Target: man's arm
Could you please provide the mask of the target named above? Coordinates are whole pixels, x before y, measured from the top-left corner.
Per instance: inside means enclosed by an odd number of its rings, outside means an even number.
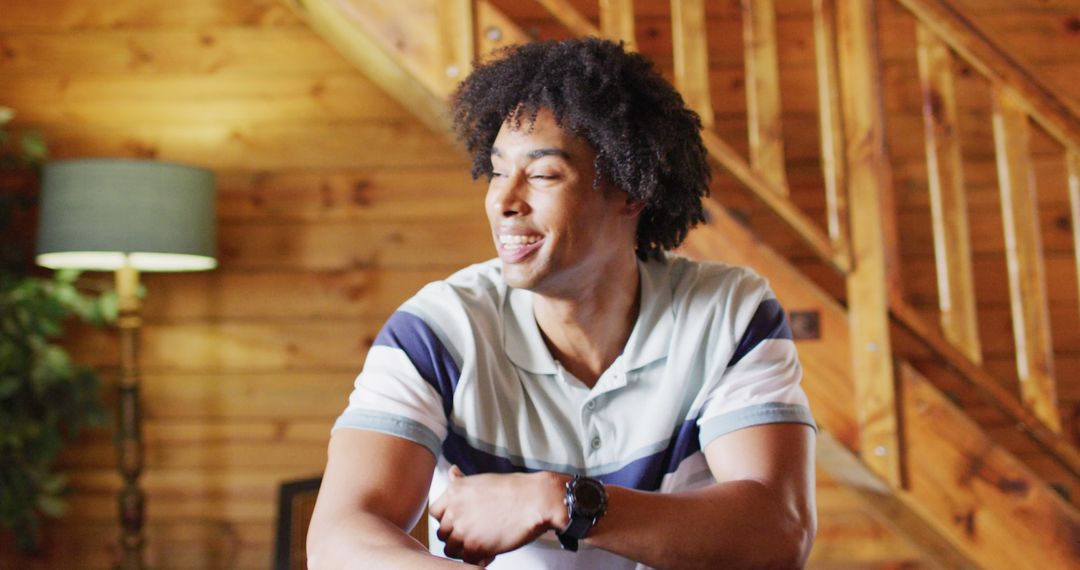
[[[810,427],[802,424],[766,424],[742,429],[719,437],[708,444],[704,453],[717,483],[703,489],[675,494],[649,493],[608,485],[609,503],[607,513],[584,541],[588,543],[657,568],[802,568],[810,551],[816,529],[814,470],[814,433]]]
[[[425,568],[463,568],[461,564],[431,556],[423,546],[407,534],[422,513],[435,464],[433,455],[421,445],[401,438],[376,432],[341,428],[332,435],[329,446],[328,461],[307,537],[308,564],[313,569]]]
[[[716,438],[703,450],[717,483],[700,490],[670,494],[640,491],[608,485],[608,511],[584,541],[592,545],[656,568],[801,568],[805,563],[817,528],[814,494],[814,432],[809,426],[798,424],[769,424],[745,428]],[[534,523],[526,510],[516,526],[505,521],[495,529],[481,523],[491,519],[483,510],[497,507],[484,501],[484,490],[492,485],[477,479],[507,477],[500,475],[481,475],[453,481],[436,505],[450,502],[460,506],[448,532],[441,528],[439,536],[447,536],[473,559],[502,552],[482,548],[486,544],[512,544],[512,536]],[[544,498],[545,527],[560,530],[568,524],[566,509],[561,502],[561,486],[568,478],[549,474],[536,474],[519,478],[521,494]],[[465,505],[476,510],[465,517]],[[432,513],[438,518],[442,514],[433,506]]]

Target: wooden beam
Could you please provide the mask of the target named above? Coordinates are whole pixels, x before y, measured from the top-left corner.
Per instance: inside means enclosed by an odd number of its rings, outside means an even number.
[[[750,159],[751,165],[773,183],[773,187],[785,194],[789,193],[786,175],[782,128],[782,116],[776,28],[776,12],[774,0],[742,0],[743,34],[746,96],[747,102]]]
[[[909,462],[909,486],[898,493],[915,508],[946,538],[981,568],[1009,570],[1020,568],[1080,568],[1080,513],[1020,461],[993,440],[912,367],[902,363],[899,369],[903,417],[903,439],[913,460]]]
[[[340,3],[330,0],[283,0],[303,19],[347,58],[358,67],[377,85],[391,95],[409,109],[432,131],[441,134],[449,132],[451,126],[446,111],[446,104],[441,95],[435,93],[424,80],[408,70],[397,53],[383,45],[352,15],[343,12]]]
[[[846,166],[844,154],[844,130],[840,103],[835,24],[835,0],[813,0],[815,63],[817,82],[819,127],[821,139],[821,163],[825,189],[827,231],[836,256],[842,257],[850,265],[848,214],[848,203],[846,189]]]
[[[618,41],[624,41],[627,50],[635,51],[637,47],[635,36],[635,17],[633,0],[599,0],[601,29],[605,37]]]
[[[926,27],[917,23],[918,60],[923,98],[923,114],[939,303],[942,328],[946,338],[957,345],[975,363],[981,362],[981,358],[967,209],[953,72],[953,59],[949,48]]]
[[[478,33],[477,44],[477,53],[481,61],[490,57],[495,50],[509,46],[527,43],[531,40],[524,32],[488,0],[476,0],[476,29]]]
[[[567,0],[536,0],[536,2],[542,6],[561,23],[569,29],[575,36],[601,36],[600,30],[598,29]]]
[[[708,51],[704,0],[672,0],[672,33],[675,85],[681,92],[688,107],[698,113],[705,129],[711,128],[715,122],[710,93],[709,76]]]
[[[452,92],[456,87],[471,71],[472,63],[476,56],[474,22],[474,7],[473,0],[442,0],[435,3],[439,22],[439,30],[441,41],[440,52],[443,58],[444,77],[445,83],[444,92]]]
[[[709,155],[737,179],[744,184],[775,213],[794,230],[799,237],[823,260],[841,274],[846,274],[850,269],[846,257],[836,255],[827,236],[815,223],[786,197],[775,188],[773,184],[748,164],[735,150],[712,131],[702,131],[702,139]]]
[[[1078,283],[1078,293],[1080,293],[1080,152],[1066,151],[1067,182],[1070,202],[1070,209],[1074,243],[1074,254]]]
[[[996,87],[993,94],[994,100],[993,122],[1004,231],[1017,366],[1023,402],[1048,426],[1057,433],[1061,431],[1053,368],[1053,353],[1042,246],[1038,220],[1038,205],[1034,176],[1029,153],[1029,129],[1027,112],[1014,93],[1008,88]]]
[[[933,568],[950,569],[977,569],[978,565],[950,542],[922,516],[921,512],[900,493],[896,492],[876,475],[829,432],[823,430],[818,432],[816,452],[817,464],[826,470],[830,476],[855,493],[864,509],[875,515],[876,519],[901,536],[915,549],[924,556],[924,560]]]
[[[888,318],[889,275],[896,273],[895,239],[884,228],[895,221],[891,206],[891,185],[885,148],[881,109],[880,72],[875,34],[876,22],[872,1],[839,2],[837,18],[847,157],[850,193],[853,270],[847,277],[848,305],[852,329],[853,374],[856,390],[856,408],[860,429],[860,455],[873,471],[895,489],[902,486],[901,457],[892,352]]]
[[[901,302],[891,304],[890,311],[897,322],[919,339],[935,356],[943,361],[963,379],[981,393],[991,405],[1013,420],[1017,429],[1029,435],[1061,465],[1075,477],[1080,478],[1080,452],[1047,426],[1027,408],[1020,404],[1006,388],[980,364],[972,361],[958,348],[942,336],[935,327],[921,317],[915,309]]]
[[[921,23],[931,29],[961,56],[967,62],[997,85],[1008,85],[1018,92],[1017,103],[1057,140],[1074,152],[1080,152],[1080,120],[1057,96],[960,12],[947,0],[897,0],[915,15]]]

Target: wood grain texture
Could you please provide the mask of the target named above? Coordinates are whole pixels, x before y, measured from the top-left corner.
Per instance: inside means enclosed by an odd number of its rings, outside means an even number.
[[[688,107],[698,113],[705,128],[709,129],[714,122],[708,79],[709,59],[709,44],[707,40],[705,20],[705,3],[701,0],[673,0],[671,16],[672,42],[672,50],[674,66],[674,83],[682,95]]]
[[[838,4],[837,21],[841,86],[845,113],[844,119],[850,194],[852,271],[847,277],[848,307],[851,317],[853,375],[856,391],[856,414],[859,424],[860,456],[867,465],[893,488],[903,487],[901,461],[907,455],[900,446],[888,311],[891,278],[896,274],[895,234],[887,231],[888,221],[895,219],[891,207],[891,185],[884,145],[883,121],[875,102],[881,100],[873,8],[867,2],[844,2]]]
[[[1046,288],[1046,281],[1041,236],[1039,231],[1036,192],[1028,152],[1028,116],[1015,94],[1005,89],[996,89],[995,94],[994,127],[1000,186],[1014,335],[1017,353],[1017,366],[1024,404],[1054,431],[1061,432],[1061,420],[1058,412]]]
[[[599,0],[599,10],[600,28],[605,37],[624,42],[628,50],[636,50],[635,17],[634,0]]]
[[[322,470],[328,426],[342,407],[365,354],[365,344],[389,313],[424,283],[443,277],[470,260],[491,257],[490,238],[483,234],[482,186],[469,181],[465,157],[311,30],[281,0],[115,1],[104,4],[72,0],[0,1],[0,104],[17,107],[16,128],[42,130],[57,157],[115,155],[191,161],[215,168],[219,183],[218,214],[231,258],[209,274],[145,276],[149,291],[145,304],[154,368],[144,375],[144,406],[150,422],[148,555],[155,568],[267,568],[271,563],[276,483],[314,475]],[[931,317],[936,298],[923,141],[915,48],[914,21],[888,1],[881,4],[886,113],[895,124],[893,173],[905,231],[903,267],[907,288]],[[960,65],[955,81],[965,156],[977,274],[979,303],[990,303],[987,368],[999,382],[1015,382],[1006,287],[1002,238],[989,112],[991,101],[977,72]],[[790,198],[807,219],[824,229],[826,204],[820,161],[812,2],[776,0],[778,48]],[[104,430],[89,435],[63,459],[77,488],[70,517],[47,525],[45,553],[39,558],[15,557],[9,535],[0,532],[0,568],[109,568],[116,534],[111,434]],[[1070,414],[1080,395],[1080,336],[1076,318],[1072,234],[1060,220],[1070,212],[1062,150],[1034,133],[1032,160],[1039,185],[1051,309],[1074,315],[1054,325],[1061,408]],[[978,17],[1030,67],[1073,99],[1080,65],[1072,55],[1079,37],[1067,27],[1076,10],[1072,0],[957,0],[979,9]],[[820,523],[810,568],[924,568],[920,553],[837,483],[818,478]],[[710,96],[721,135],[734,155],[749,156],[739,2],[706,2]],[[843,417],[854,403],[847,322],[827,307],[822,321],[825,341],[799,341],[815,411],[850,449],[857,444],[857,426]],[[672,78],[670,0],[635,0],[637,43]],[[759,239],[743,228],[719,242],[739,264],[806,250],[797,238],[768,248],[775,225],[760,224]],[[1012,435],[998,413],[983,404],[971,416],[998,425],[994,437],[1021,450],[1038,474],[1079,493],[1030,442]],[[73,328],[74,348],[100,364],[111,404],[116,345],[109,333]],[[534,2],[493,1],[538,36],[564,28]],[[832,299],[778,272],[768,277],[785,284],[784,305],[796,309],[844,299],[842,283]],[[729,177],[719,171],[715,198],[740,210],[757,199],[728,192]],[[530,37],[515,26],[503,28],[497,42],[481,32],[481,46],[507,45]],[[596,0],[570,0],[586,19],[601,21]],[[395,244],[395,238],[429,222],[435,230]],[[477,21],[506,22],[480,15],[493,4],[480,0]],[[730,215],[719,226],[741,228]],[[408,38],[408,47],[434,38]]]
[[[953,60],[949,49],[924,26],[917,27],[919,47],[918,52],[922,90],[924,95],[923,111],[935,253],[939,304],[942,328],[947,339],[954,343],[976,363],[981,361],[981,349],[978,336],[975,289],[971,260],[971,250],[961,151],[953,77]]]
[[[746,92],[750,157],[751,165],[784,194],[788,193],[784,155],[784,146],[778,56],[775,7],[773,0],[742,0],[743,22],[744,59],[746,70]]]
[[[904,436],[909,454],[934,460],[908,463],[910,486],[900,495],[907,495],[937,526],[939,531],[982,568],[1071,568],[1080,565],[1080,540],[1080,514],[1015,458],[991,440],[910,366],[901,366],[899,375],[905,417]],[[1019,543],[1031,546],[1022,550],[1011,546]]]
[[[548,12],[571,32],[574,36],[600,36],[601,32],[589,19],[582,15],[574,5],[567,0],[536,0],[536,3],[544,7]]]
[[[1080,149],[1080,118],[1049,89],[997,45],[989,40],[965,15],[943,0],[899,0],[902,4],[918,16],[921,22],[930,28],[998,87],[1007,85],[1016,92],[1015,102],[1037,121],[1061,143],[1075,151]]]
[[[1080,286],[1080,152],[1068,152],[1066,157],[1067,183],[1069,191],[1071,220],[1074,238],[1074,256],[1076,264],[1078,289]]]
[[[448,131],[449,123],[442,98],[448,93],[446,73],[439,50],[441,37],[438,18],[429,2],[422,0],[406,0],[394,3],[373,3],[344,0],[337,2],[330,0],[306,0],[290,3],[305,20],[340,51],[352,64],[359,67],[377,84],[403,103],[432,131],[440,134]]]
[[[840,101],[835,22],[835,2],[831,0],[814,0],[814,28],[815,66],[817,89],[817,104],[820,135],[821,163],[826,209],[826,227],[836,255],[850,263],[849,222],[846,163],[844,153],[844,132]]]

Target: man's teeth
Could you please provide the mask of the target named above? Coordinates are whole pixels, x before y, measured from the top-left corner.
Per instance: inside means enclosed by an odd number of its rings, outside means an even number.
[[[537,235],[531,235],[527,236],[523,235],[515,235],[505,234],[499,236],[499,242],[503,245],[525,245],[534,243],[542,239]]]

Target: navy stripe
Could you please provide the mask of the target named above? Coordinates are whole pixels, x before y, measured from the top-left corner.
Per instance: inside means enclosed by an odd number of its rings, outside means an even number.
[[[655,491],[659,489],[664,476],[674,472],[684,460],[700,450],[699,429],[696,420],[687,420],[678,429],[665,449],[632,462],[617,471],[594,477],[608,484],[613,484],[646,491]]]
[[[727,366],[733,366],[763,341],[769,339],[786,339],[791,340],[793,337],[785,314],[777,299],[766,299],[760,303],[734,353]]]
[[[453,396],[460,377],[460,372],[457,364],[452,356],[433,331],[420,317],[404,311],[397,311],[390,317],[377,336],[373,344],[377,346],[386,346],[403,350],[419,373],[441,396],[445,415],[449,419],[453,406]]]
[[[616,471],[592,476],[604,482],[647,491],[655,491],[659,489],[664,476],[674,472],[684,460],[700,450],[699,429],[696,420],[687,420],[679,428],[672,437],[665,449],[634,461]],[[467,475],[483,473],[531,473],[538,470],[516,464],[509,459],[477,449],[468,443],[465,438],[455,433],[451,430],[443,444],[443,454],[449,463],[456,465]]]
[[[449,463],[456,465],[467,475],[473,475],[483,473],[497,473],[501,474],[516,473],[531,473],[537,470],[514,464],[510,459],[498,456],[476,448],[469,444],[465,438],[450,429],[442,447],[443,454]]]

